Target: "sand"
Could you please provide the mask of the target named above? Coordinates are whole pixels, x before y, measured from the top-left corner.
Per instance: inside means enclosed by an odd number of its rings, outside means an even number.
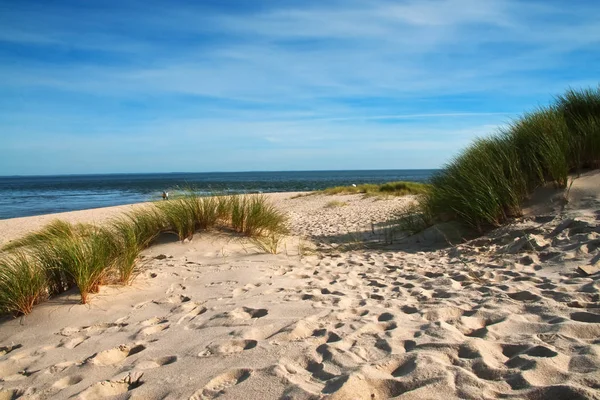
[[[563,207],[557,198],[543,215],[532,213],[481,238],[450,247],[428,242],[406,240],[385,247],[379,224],[413,198],[380,200],[353,195],[296,197],[287,193],[271,197],[290,217],[293,234],[277,255],[262,253],[248,241],[216,233],[201,233],[188,243],[165,241],[143,252],[142,269],[131,287],[103,287],[88,305],[79,305],[76,290],[39,305],[25,318],[3,320],[0,326],[0,398],[53,399],[79,398],[180,399],[485,399],[508,398],[545,399],[600,399],[600,283],[597,275],[583,276],[575,268],[599,259],[600,235],[599,174],[589,174],[574,182],[571,202]],[[0,240],[7,241],[41,225],[51,217],[34,217],[0,221]],[[124,210],[115,208],[61,214],[68,220],[99,222]],[[352,247],[347,244],[368,243],[375,248]],[[328,207],[334,199],[347,205]]]

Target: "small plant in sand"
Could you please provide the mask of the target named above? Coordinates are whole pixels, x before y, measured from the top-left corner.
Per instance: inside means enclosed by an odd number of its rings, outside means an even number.
[[[314,247],[311,242],[307,240],[304,238],[300,238],[298,242],[298,255],[301,259],[302,258],[308,255],[314,254],[316,252]]]
[[[34,305],[43,300],[48,296],[48,285],[45,272],[41,266],[31,257],[24,252],[18,251],[13,253],[4,255],[0,258],[0,313],[10,313],[27,315],[31,312]]]
[[[428,215],[427,210],[419,202],[414,202],[405,205],[399,209],[393,220],[396,223],[398,231],[403,232],[408,235],[414,235],[424,230],[433,224],[432,217]]]
[[[347,203],[342,201],[334,200],[332,201],[330,201],[323,207],[328,208],[337,208],[342,207],[347,205]]]
[[[240,195],[231,197],[231,224],[233,229],[247,236],[254,237],[267,234],[278,233],[282,234],[286,233],[287,229],[285,225],[286,219],[284,215],[272,204],[268,200],[265,195]]]
[[[259,236],[251,238],[251,242],[253,243],[255,247],[264,252],[272,254],[278,254],[278,250],[280,245],[286,236],[278,233],[271,233],[264,236]]]

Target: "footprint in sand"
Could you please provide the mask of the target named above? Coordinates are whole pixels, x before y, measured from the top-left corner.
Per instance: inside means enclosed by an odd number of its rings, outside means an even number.
[[[57,381],[52,385],[53,387],[61,390],[66,388],[77,384],[83,380],[84,379],[82,376],[76,375],[74,376],[67,376]]]
[[[6,346],[0,347],[0,357],[5,355],[13,351],[22,347],[22,345],[20,344],[14,344],[16,345]]]
[[[143,373],[133,373],[118,381],[102,381],[92,385],[81,394],[80,398],[83,400],[95,400],[95,399],[111,397],[123,394],[140,386],[144,383],[141,380]]]
[[[190,398],[190,400],[199,400],[215,398],[225,393],[226,389],[230,388],[250,378],[252,370],[248,369],[237,369],[222,374],[214,378],[210,381],[201,389],[195,393]]]
[[[157,368],[177,362],[178,358],[177,356],[165,356],[153,360],[149,360],[143,361],[139,363],[135,366],[135,369],[141,370]]]
[[[112,349],[103,351],[96,354],[89,359],[91,363],[100,366],[107,366],[115,364],[121,362],[130,356],[138,353],[145,350],[145,346],[141,345],[136,345],[132,347],[126,345],[122,345]]]
[[[194,307],[189,308],[181,306],[180,308],[183,310],[188,311],[185,315],[180,318],[177,323],[178,325],[187,320],[191,321],[197,317],[198,316],[205,313],[207,310],[207,308],[198,304],[194,303],[186,303],[186,305],[189,304]]]
[[[511,299],[524,302],[533,302],[538,301],[542,298],[541,297],[528,291],[522,291],[514,293],[509,293],[508,295]]]
[[[588,312],[575,312],[570,315],[571,319],[578,322],[591,323],[600,323],[600,314],[596,314]]]
[[[52,374],[59,373],[63,371],[76,364],[77,363],[70,361],[66,361],[68,362],[64,362],[56,364],[48,368],[47,372]]]
[[[156,325],[146,327],[140,330],[136,336],[137,337],[144,337],[152,335],[163,331],[169,328],[171,324],[165,323],[161,323]]]
[[[67,349],[73,349],[81,344],[89,338],[88,336],[79,336],[74,338],[64,339],[59,345],[59,347],[63,347]]]
[[[93,336],[109,332],[117,332],[128,325],[127,323],[119,322],[112,322],[110,323],[104,323],[96,324],[91,326],[77,327],[66,327],[61,330],[58,334],[62,336],[69,337],[77,334],[81,334],[84,336]]]
[[[379,316],[377,320],[380,322],[384,322],[393,320],[394,319],[394,315],[388,312],[385,312],[380,315]]]
[[[257,346],[258,342],[255,340],[248,339],[246,340],[232,340],[216,343],[210,345],[202,352],[197,355],[200,357],[205,357],[213,355],[222,355],[238,353],[247,350],[253,349]]]
[[[176,305],[183,303],[189,302],[191,299],[191,297],[180,294],[177,294],[158,300],[151,301],[154,303],[160,305],[164,304],[171,305],[175,304]]]

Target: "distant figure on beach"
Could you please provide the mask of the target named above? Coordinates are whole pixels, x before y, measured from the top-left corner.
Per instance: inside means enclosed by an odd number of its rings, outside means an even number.
[[[168,196],[169,196],[168,192],[163,191],[162,194],[163,201],[164,200],[168,200]]]

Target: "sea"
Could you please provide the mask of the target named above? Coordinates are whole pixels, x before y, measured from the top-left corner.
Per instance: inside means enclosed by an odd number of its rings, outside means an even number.
[[[136,203],[160,199],[163,190],[173,192],[190,188],[202,194],[262,193],[300,191],[313,191],[335,186],[369,183],[382,183],[394,181],[405,181],[426,182],[437,170],[346,170],[344,171],[306,171],[183,173],[113,174],[91,175],[31,176],[16,176],[0,177],[0,219],[5,219]]]

